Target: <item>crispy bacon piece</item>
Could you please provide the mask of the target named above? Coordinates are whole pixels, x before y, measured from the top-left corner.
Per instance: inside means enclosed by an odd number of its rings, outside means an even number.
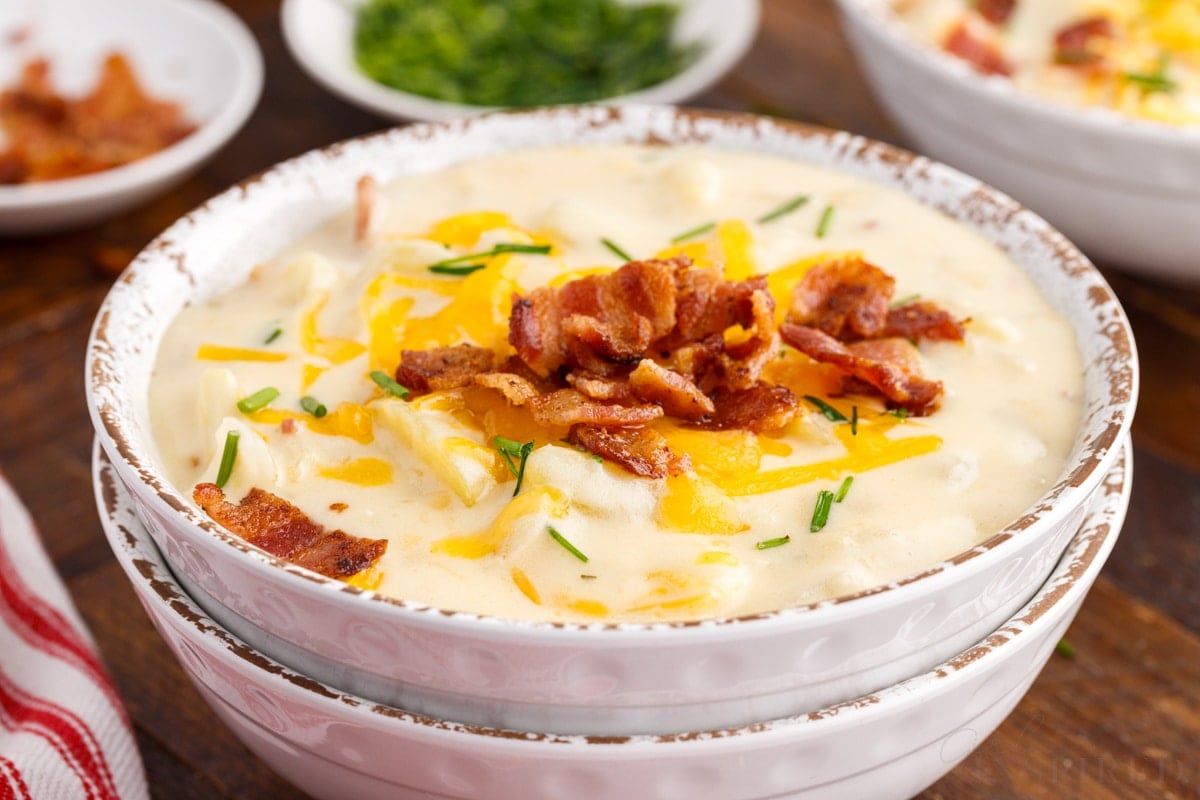
[[[850,376],[875,389],[883,395],[889,406],[903,408],[916,416],[924,416],[935,410],[942,391],[942,383],[925,379],[921,374],[919,356],[915,347],[907,339],[893,338],[862,341],[845,345],[817,329],[786,323],[780,329],[783,340],[815,360],[837,366]]]
[[[995,25],[1002,25],[1006,23],[1016,8],[1016,0],[976,0],[976,11],[989,22]]]
[[[714,413],[713,401],[688,377],[659,365],[650,359],[643,359],[629,375],[628,384],[633,393],[641,400],[659,404],[666,414],[688,420],[696,420]]]
[[[589,276],[571,281],[559,288],[539,287],[523,298],[514,294],[508,339],[522,360],[538,375],[549,375],[563,365],[578,366],[603,374],[607,363],[635,365],[652,342],[666,335],[675,325],[675,272],[685,260],[653,260],[629,262],[611,274]]]
[[[757,383],[766,365],[778,356],[780,345],[779,335],[775,327],[774,316],[775,305],[772,297],[766,289],[757,289],[749,296],[751,336],[744,341],[725,345],[724,350],[718,357],[721,385],[734,391],[749,388]]]
[[[356,537],[339,530],[329,531],[313,521],[293,504],[269,492],[254,487],[237,505],[227,501],[223,491],[213,483],[201,483],[194,488],[193,499],[214,520],[248,541],[274,555],[332,578],[346,579],[373,565],[385,552],[388,541]]]
[[[875,337],[882,330],[887,320],[890,300],[895,289],[895,281],[888,273],[858,257],[851,257],[815,265],[793,286],[789,317],[792,322],[817,328],[832,337],[844,341]]]
[[[574,371],[566,375],[566,381],[572,388],[593,399],[623,404],[636,404],[639,399],[635,394],[629,380],[624,378],[596,376],[590,373]]]
[[[943,47],[947,52],[964,60],[980,73],[987,75],[996,75],[1011,76],[1013,71],[1012,67],[997,46],[981,38],[971,31],[965,22],[960,22],[952,28],[943,41]]]
[[[425,350],[402,350],[401,361],[395,372],[396,380],[415,394],[423,394],[433,391],[457,388],[470,384],[477,375],[492,370],[495,365],[495,355],[491,349],[468,344],[461,344]]]
[[[952,341],[962,341],[965,334],[965,328],[962,322],[955,319],[951,314],[930,301],[916,301],[888,311],[886,322],[881,333],[881,338],[899,337],[916,341],[927,340]]]
[[[528,406],[536,422],[546,427],[567,427],[578,424],[612,427],[622,427],[642,425],[663,416],[663,408],[653,404],[648,404],[629,406],[600,402],[589,398],[574,389],[561,389],[544,395],[540,395],[529,401]]]
[[[718,390],[713,397],[715,408],[714,413],[700,423],[698,427],[713,430],[742,429],[760,433],[781,429],[789,423],[799,410],[799,404],[794,394],[787,387],[763,383],[759,383],[752,387],[736,391]]]
[[[610,428],[588,425],[576,425],[570,429],[568,439],[571,443],[617,464],[636,475],[653,478],[663,478],[669,475],[678,475],[690,469],[690,460],[685,456],[678,456],[667,445],[665,438],[651,428]]]
[[[1106,17],[1097,15],[1066,26],[1058,31],[1055,37],[1055,62],[1062,65],[1093,65],[1103,58],[1102,42],[1114,39],[1117,32],[1112,22]]]
[[[524,406],[541,394],[535,385],[523,376],[507,372],[490,372],[473,376],[474,384],[499,391],[512,404],[516,406]]]

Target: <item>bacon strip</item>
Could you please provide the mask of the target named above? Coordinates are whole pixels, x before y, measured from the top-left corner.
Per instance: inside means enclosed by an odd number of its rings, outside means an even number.
[[[977,0],[976,9],[981,16],[989,22],[995,25],[1002,25],[1006,23],[1016,8],[1017,0]]]
[[[719,390],[714,396],[715,412],[696,427],[712,430],[742,429],[757,433],[779,430],[788,424],[799,411],[799,402],[791,391],[783,386],[760,383],[747,389],[733,391]]]
[[[1113,39],[1116,35],[1116,29],[1108,18],[1100,16],[1085,19],[1062,28],[1055,36],[1055,62],[1064,65],[1089,65],[1094,64],[1103,58],[1102,48],[1098,46],[1101,42]]]
[[[921,373],[919,356],[915,347],[905,339],[894,338],[862,341],[845,345],[819,330],[786,322],[779,330],[784,341],[815,360],[837,366],[849,375],[878,390],[887,400],[889,407],[905,409],[915,416],[923,416],[935,411],[943,389],[941,382],[926,380]]]
[[[385,553],[387,540],[356,537],[339,530],[329,531],[313,521],[297,507],[282,498],[255,487],[236,505],[227,501],[223,491],[213,483],[200,483],[193,489],[193,499],[214,520],[248,541],[272,554],[331,578],[346,579],[372,566]]]
[[[885,325],[881,333],[881,338],[899,337],[915,341],[928,340],[953,341],[963,341],[965,334],[965,326],[948,312],[930,301],[916,301],[888,311]]]
[[[887,321],[890,301],[895,287],[895,280],[886,272],[860,258],[846,258],[815,265],[793,286],[789,317],[794,323],[815,327],[832,337],[844,341],[875,337],[883,329]]]
[[[631,473],[644,477],[661,478],[686,472],[691,467],[690,460],[685,456],[678,456],[667,445],[665,438],[651,428],[609,428],[587,425],[576,425],[570,429],[568,439],[571,443],[617,464]]]
[[[949,53],[967,62],[977,71],[985,75],[993,75],[1012,76],[1013,68],[998,47],[971,32],[965,22],[959,22],[948,34],[943,42],[943,48]]]
[[[614,427],[622,427],[643,425],[663,416],[663,408],[653,404],[627,406],[596,401],[573,389],[563,389],[531,399],[528,404],[534,419],[538,424],[548,427],[565,427],[580,424]]]
[[[493,350],[469,344],[462,344],[425,350],[402,350],[401,361],[395,372],[396,381],[418,395],[433,391],[457,388],[470,384],[475,376],[493,369],[495,362]]]
[[[695,420],[714,413],[713,401],[702,392],[690,378],[661,366],[649,359],[643,359],[629,376],[629,386],[639,399],[660,405],[666,414],[688,420]]]

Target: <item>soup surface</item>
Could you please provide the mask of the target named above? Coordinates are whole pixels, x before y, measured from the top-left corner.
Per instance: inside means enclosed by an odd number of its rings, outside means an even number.
[[[1191,0],[958,0],[892,0],[898,15],[924,40],[963,59],[985,74],[1008,75],[1019,87],[1074,105],[1106,107],[1130,116],[1177,124],[1200,124],[1200,3]]]
[[[360,204],[256,268],[243,286],[186,309],[172,324],[158,354],[150,401],[156,440],[168,474],[184,492],[217,478],[229,432],[241,441],[222,491],[235,503],[256,487],[288,500],[319,525],[388,542],[385,554],[349,582],[416,603],[516,618],[614,622],[727,617],[807,603],[865,589],[913,573],[977,544],[1017,517],[1058,479],[1081,414],[1082,368],[1071,331],[1007,255],[967,227],[894,191],[836,171],[761,155],[687,147],[614,146],[541,149],[491,156],[373,190],[363,183]],[[965,322],[962,341],[920,340],[915,369],[943,386],[938,402],[919,417],[783,342],[762,368],[758,385],[795,399],[783,425],[711,428],[660,410],[644,427],[669,448],[671,469],[648,478],[580,443],[575,430],[540,423],[498,391],[474,385],[407,395],[393,382],[403,354],[468,343],[511,357],[510,311],[535,289],[612,273],[628,259],[689,257],[694,267],[769,289],[777,325],[794,310],[793,288],[822,265],[868,261],[895,278],[895,307],[921,297]],[[733,324],[716,341],[732,351],[749,333]]]

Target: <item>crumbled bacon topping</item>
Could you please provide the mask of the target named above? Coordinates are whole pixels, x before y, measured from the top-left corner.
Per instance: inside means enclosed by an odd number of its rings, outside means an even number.
[[[465,344],[434,348],[427,350],[402,350],[401,361],[395,373],[396,380],[403,386],[418,395],[434,391],[458,388],[470,384],[477,374],[491,371],[495,364],[495,354],[491,349]]]
[[[211,483],[200,483],[193,490],[193,499],[212,519],[248,541],[274,555],[332,578],[347,579],[372,566],[387,549],[387,540],[356,537],[339,530],[329,531],[311,519],[292,503],[269,492],[254,487],[238,504],[228,502],[222,489]]]
[[[1058,64],[1072,66],[1093,65],[1103,59],[1102,43],[1113,39],[1116,35],[1116,30],[1112,22],[1107,17],[1095,16],[1064,26],[1055,36],[1055,60]]]
[[[643,477],[660,478],[685,473],[691,466],[687,456],[679,456],[672,451],[662,435],[650,428],[607,428],[576,424],[571,430],[568,439],[571,443],[621,466],[629,472]]]
[[[1002,25],[1006,23],[1016,8],[1017,0],[977,0],[976,9],[981,16],[989,22],[995,25]]]
[[[977,71],[985,75],[996,75],[1011,76],[1013,72],[1012,66],[1005,57],[998,46],[972,31],[965,21],[953,26],[943,41],[943,48],[949,53],[967,62]]]

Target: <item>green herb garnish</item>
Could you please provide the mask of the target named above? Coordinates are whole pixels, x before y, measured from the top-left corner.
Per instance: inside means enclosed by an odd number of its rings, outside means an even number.
[[[760,541],[755,544],[756,549],[761,550],[766,550],[781,546],[790,542],[790,535],[786,535],[781,537]]]
[[[851,433],[853,437],[857,435],[858,420],[859,418],[857,405],[852,405],[852,413],[850,421]]]
[[[810,198],[808,195],[800,195],[789,200],[772,210],[763,215],[756,220],[760,224],[765,224],[778,219],[798,209],[807,203]]]
[[[1139,85],[1144,93],[1157,92],[1172,92],[1178,88],[1178,84],[1173,80],[1167,77],[1166,73],[1169,63],[1168,57],[1164,54],[1159,60],[1156,70],[1152,73],[1122,72],[1121,77],[1125,80]]]
[[[819,220],[815,233],[817,239],[824,238],[829,228],[834,212],[834,205],[827,205],[824,209]]]
[[[899,308],[909,304],[910,303],[915,302],[921,298],[920,293],[915,293],[903,297],[892,302],[889,307],[893,309]]]
[[[582,562],[588,562],[589,558],[569,541],[552,526],[547,525],[547,531],[550,536],[564,548]]]
[[[633,260],[631,256],[619,246],[611,240],[603,237],[600,241],[604,246],[619,258],[626,262],[632,261]]]
[[[848,493],[854,480],[854,476],[847,476],[843,481],[835,495],[834,502],[840,503],[844,500]]]
[[[1065,639],[1061,639],[1057,644],[1055,649],[1057,654],[1069,659],[1072,659],[1076,656],[1077,652],[1076,648],[1069,642]]]
[[[282,328],[276,327],[265,339],[263,343],[265,345],[271,344],[281,336],[283,332]]]
[[[671,238],[671,242],[675,244],[700,236],[712,230],[716,227],[717,222],[709,222],[686,231]]]
[[[512,496],[518,495],[522,482],[527,460],[534,447],[534,440],[522,443],[498,435],[493,437],[492,444],[500,453],[505,463],[516,478],[516,485]]]
[[[237,455],[238,443],[240,434],[234,430],[229,430],[226,436],[221,459],[215,483],[219,488],[223,488],[230,478]]]
[[[242,399],[237,402],[237,408],[245,414],[251,414],[268,405],[279,396],[280,392],[273,387],[265,387]]]
[[[370,378],[383,390],[399,398],[403,399],[407,397],[411,394],[410,390],[400,384],[385,372],[379,370],[375,370],[370,373]]]
[[[902,408],[898,408],[896,409],[892,409],[884,413],[891,415],[900,420],[905,420],[909,415],[908,409]]]
[[[487,251],[468,254],[444,260],[428,265],[427,269],[432,272],[443,274],[465,275],[483,268],[485,264],[471,263],[483,258],[489,258],[506,253],[520,253],[545,255],[551,252],[553,245],[546,244],[542,245],[511,243],[498,243]]]
[[[588,102],[622,95],[660,83],[680,73],[696,60],[703,48],[698,44],[680,43],[675,34],[680,11],[678,2],[629,3],[612,0],[368,0],[357,7],[353,35],[353,54],[358,68],[373,80],[402,91],[450,102],[502,107],[522,107]]]
[[[816,533],[823,529],[827,523],[829,514],[833,503],[835,499],[834,493],[827,490],[820,490],[818,494],[813,513],[810,526],[810,532]]]
[[[323,417],[327,414],[327,410],[326,406],[322,404],[314,398],[307,395],[301,398],[300,403],[302,409],[319,419]]]
[[[814,396],[806,395],[803,398],[815,407],[829,420],[835,422],[842,422],[847,421],[846,416],[826,402]]]

